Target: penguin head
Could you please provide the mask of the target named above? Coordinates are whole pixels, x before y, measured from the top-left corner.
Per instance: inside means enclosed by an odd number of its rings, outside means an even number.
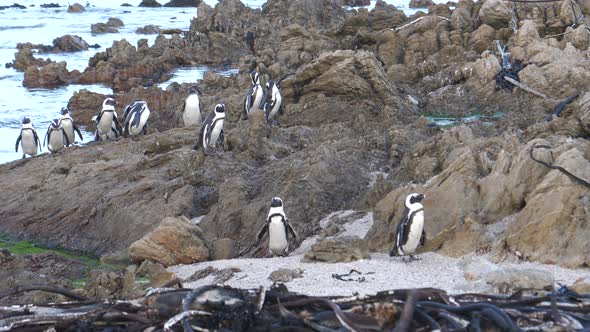
[[[252,84],[257,85],[255,84],[259,84],[259,73],[258,75],[257,71],[253,71],[253,73],[252,71],[250,75],[252,83]]]
[[[283,202],[281,198],[277,197],[273,197],[271,201],[271,207],[283,207]]]
[[[61,126],[61,124],[59,120],[57,119],[53,119],[50,124],[50,127],[54,129],[59,129]]]
[[[116,100],[113,98],[110,97],[106,98],[103,102],[103,108],[107,105],[114,107],[116,104]]]
[[[27,116],[25,116],[22,121],[22,124],[27,124],[31,123],[31,121],[29,117]]]
[[[415,204],[419,203],[423,202],[422,201],[425,197],[425,195],[416,193],[412,193],[407,196],[406,199],[405,203],[406,207],[409,207]]]
[[[67,107],[63,107],[61,110],[61,114],[64,115],[68,115],[69,113],[69,109]]]
[[[190,94],[188,95],[200,94],[198,88],[196,87],[191,87],[188,92]]]
[[[215,106],[214,111],[217,114],[225,114],[225,105],[221,103]]]

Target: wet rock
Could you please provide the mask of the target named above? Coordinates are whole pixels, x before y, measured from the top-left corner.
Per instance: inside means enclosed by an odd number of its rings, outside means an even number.
[[[123,7],[132,7],[132,5],[128,3],[124,3],[120,5]]]
[[[434,2],[431,0],[411,0],[409,3],[409,8],[427,8],[434,5]]]
[[[53,52],[75,52],[79,51],[88,50],[90,45],[80,37],[75,35],[64,35],[64,36],[57,38],[53,40]]]
[[[28,7],[19,4],[17,3],[12,4],[14,5],[8,6],[0,6],[0,10],[8,9],[9,8],[25,9]]]
[[[512,13],[507,4],[500,0],[485,0],[482,5],[479,13],[482,23],[486,24],[496,29],[507,27],[509,22],[512,17]]]
[[[271,272],[271,273],[268,278],[270,280],[274,282],[282,283],[286,283],[291,281],[296,278],[302,278],[304,271],[304,270],[299,268],[295,269],[290,269],[282,268]]]
[[[163,7],[197,7],[201,2],[201,0],[172,0],[163,5],[165,6]]]
[[[25,71],[29,67],[42,67],[53,62],[49,59],[44,59],[46,60],[35,58],[33,55],[33,51],[29,48],[20,49],[15,55],[15,58],[10,66],[19,71]]]
[[[136,31],[136,33],[141,34],[159,34],[161,30],[160,30],[159,26],[151,25],[146,25],[146,26],[139,28]]]
[[[161,7],[162,5],[155,0],[142,0],[142,2],[137,6],[140,7]]]
[[[85,11],[85,7],[78,3],[74,3],[74,4],[68,6],[67,12],[70,13],[80,13]]]
[[[47,4],[41,4],[40,7],[43,8],[60,8],[60,5],[57,3],[49,3]]]
[[[69,84],[81,74],[76,70],[69,72],[66,67],[67,65],[65,61],[57,63],[50,63],[42,67],[38,68],[34,66],[29,66],[24,75],[23,86],[30,88],[53,88]]]
[[[344,5],[347,6],[353,7],[362,6],[366,6],[370,5],[370,0],[344,0]]]
[[[554,279],[552,275],[543,270],[529,269],[504,268],[500,270],[490,272],[485,275],[485,282],[495,287],[498,292],[502,294],[511,294],[520,290],[528,289],[547,290],[553,289]]]
[[[338,262],[349,262],[357,260],[369,258],[369,249],[365,241],[355,236],[341,236],[343,237],[329,238],[321,240],[312,246],[311,250],[305,254],[304,259],[306,261],[317,261],[333,263]]]
[[[124,22],[121,19],[117,18],[111,17],[107,20],[106,24],[109,26],[115,27],[116,28],[124,26]]]
[[[163,265],[159,263],[154,263],[146,260],[139,266],[136,272],[137,275],[144,276],[148,278],[150,282],[150,286],[155,288],[166,287],[170,287],[177,279],[176,275],[172,272],[167,271]]]
[[[91,32],[94,33],[117,33],[119,32],[118,29],[105,23],[98,23],[94,24],[91,24]]]
[[[87,284],[84,288],[85,293],[92,298],[103,300],[106,299],[129,299],[140,295],[135,286],[135,275],[129,271],[120,272],[97,270],[89,271]]]
[[[189,264],[207,260],[209,257],[209,251],[202,239],[203,235],[201,230],[197,225],[192,225],[188,219],[184,218],[165,218],[154,231],[135,242],[129,248],[129,256],[134,261],[151,260],[161,263],[166,266],[181,264]]]

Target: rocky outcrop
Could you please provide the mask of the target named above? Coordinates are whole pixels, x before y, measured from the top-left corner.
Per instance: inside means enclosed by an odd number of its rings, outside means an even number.
[[[139,261],[148,260],[155,261],[167,266],[182,264],[189,264],[207,260],[209,257],[209,250],[205,245],[202,239],[203,235],[199,227],[191,224],[189,219],[184,218],[165,218],[156,229],[132,244],[129,248],[129,256],[132,261]]]
[[[160,30],[159,26],[151,25],[146,25],[146,26],[139,28],[136,31],[136,33],[141,34],[159,34],[161,30]]]
[[[430,6],[434,5],[434,2],[431,0],[411,0],[409,3],[409,7],[412,8],[427,8]]]
[[[512,17],[512,13],[506,3],[500,0],[486,0],[481,7],[479,13],[482,23],[486,24],[497,29],[499,29],[507,26],[510,21]]]
[[[91,24],[91,31],[93,34],[106,33],[117,33],[119,32],[117,28],[124,26],[124,25],[123,21],[117,18],[109,18],[107,22],[105,23],[101,23]]]
[[[84,292],[91,298],[100,300],[111,299],[131,299],[141,295],[143,292],[136,288],[135,283],[135,277],[134,273],[126,270],[122,272],[95,270],[91,270],[88,275],[88,281],[84,288]]]
[[[76,35],[69,35],[69,34],[57,38],[53,40],[53,44],[49,45],[26,43],[18,43],[16,48],[20,50],[29,49],[36,49],[43,53],[55,53],[72,52],[76,52],[86,50],[90,48],[99,48],[99,45],[90,45],[80,37]]]
[[[29,48],[23,48],[18,51],[15,55],[15,59],[11,63],[7,64],[7,67],[11,67],[19,71],[25,71],[29,67],[39,67],[47,65],[54,62],[49,59],[44,59],[46,60],[35,58],[33,55],[33,51]]]
[[[355,236],[340,236],[342,237],[328,238],[319,241],[313,245],[310,251],[305,254],[304,261],[316,261],[333,263],[340,262],[349,262],[357,260],[369,258],[369,249],[366,242]]]
[[[163,7],[197,7],[201,2],[201,0],[172,0],[163,5],[165,6]]]
[[[74,4],[68,6],[67,12],[70,13],[80,13],[85,11],[85,7],[78,3],[74,3]]]
[[[162,5],[155,0],[142,0],[142,2],[137,6],[140,7],[153,7],[151,8],[157,7],[161,7]]]
[[[24,75],[23,86],[30,88],[54,88],[60,86],[69,84],[75,80],[80,75],[79,71],[76,70],[69,72],[66,67],[67,65],[65,61],[57,63],[53,62],[39,68],[32,66],[27,67]]]

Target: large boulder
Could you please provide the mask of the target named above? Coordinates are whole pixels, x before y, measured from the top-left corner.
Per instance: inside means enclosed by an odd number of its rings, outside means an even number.
[[[74,4],[68,6],[67,12],[70,13],[80,13],[85,11],[85,7],[78,3],[74,3]]]
[[[53,52],[75,52],[79,51],[88,50],[90,45],[80,37],[76,35],[70,35],[68,34],[53,40]]]
[[[365,241],[356,236],[340,236],[342,237],[328,238],[319,241],[313,245],[310,251],[305,254],[304,261],[314,261],[334,263],[339,262],[349,262],[369,258],[369,249]]]
[[[499,29],[507,27],[512,17],[512,12],[505,1],[499,0],[485,0],[482,5],[479,13],[482,23],[486,24],[496,29]]]
[[[35,66],[29,66],[24,75],[23,86],[30,88],[53,88],[69,84],[81,74],[76,70],[69,72],[66,67],[67,65],[65,61],[57,63],[53,62],[39,68]]]
[[[161,30],[158,26],[149,24],[143,27],[138,28],[135,32],[138,34],[159,34]]]
[[[152,260],[160,263],[166,266],[181,264],[189,264],[207,260],[209,257],[209,250],[205,245],[202,238],[203,236],[201,229],[197,226],[192,224],[187,218],[165,218],[156,229],[139,240],[133,243],[129,248],[129,257],[134,261]]]
[[[162,5],[155,0],[142,0],[142,2],[137,6],[140,7],[150,7],[154,8],[157,7],[161,7]]]
[[[431,0],[410,0],[409,5],[410,8],[427,8],[434,5],[436,4]]]

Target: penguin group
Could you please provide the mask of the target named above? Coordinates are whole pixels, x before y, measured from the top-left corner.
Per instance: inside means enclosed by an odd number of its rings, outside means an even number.
[[[282,96],[279,89],[280,80],[276,82],[270,79],[266,84],[266,89],[263,88],[260,82],[260,75],[254,70],[250,75],[251,85],[244,99],[243,108],[243,119],[246,120],[251,112],[258,111],[263,111],[267,122],[276,124],[277,122],[275,117],[278,113],[282,115],[283,114],[282,103]]]

